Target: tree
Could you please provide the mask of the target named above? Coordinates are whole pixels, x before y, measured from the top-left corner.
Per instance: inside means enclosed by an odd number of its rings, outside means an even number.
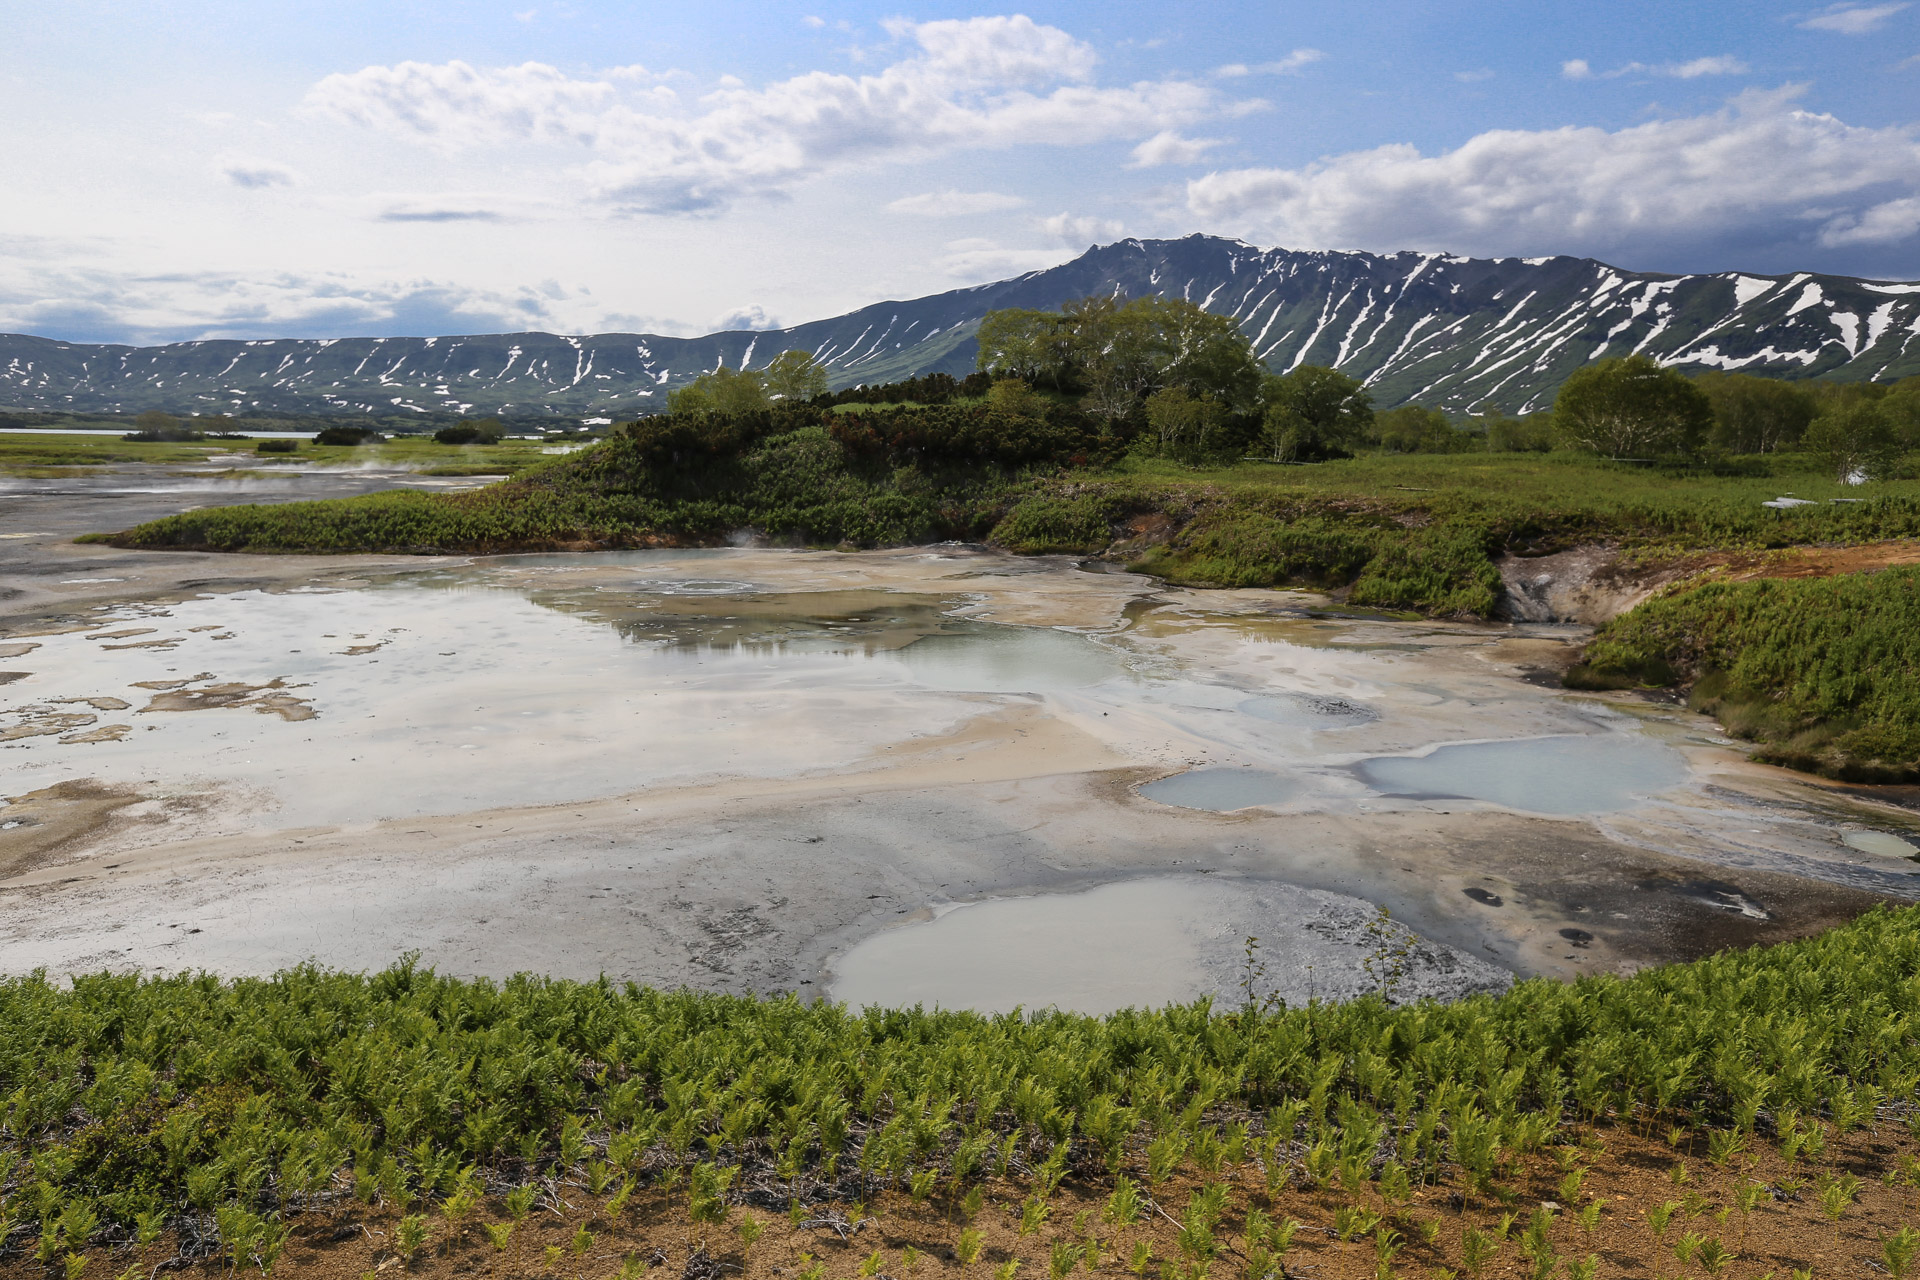
[[[1285,375],[1269,375],[1262,383],[1263,437],[1274,458],[1281,461],[1309,460],[1333,456],[1346,456],[1363,443],[1374,419],[1371,397],[1361,382],[1327,367],[1303,365]]]
[[[1615,458],[1694,452],[1713,426],[1713,410],[1706,393],[1685,376],[1641,355],[1600,361],[1576,371],[1563,384],[1554,403],[1554,420],[1561,434],[1571,444]]]
[[[977,333],[979,370],[1032,383],[1047,382],[1061,390],[1072,368],[1073,327],[1065,314],[1025,309],[1004,309],[986,314]]]
[[[1098,295],[1065,303],[1058,313],[1027,310],[989,312],[978,333],[980,369],[1084,396],[1083,407],[1100,417],[1119,418],[1131,413],[1145,398],[1164,388],[1179,387],[1194,397],[1211,396],[1231,408],[1252,404],[1258,393],[1262,369],[1238,323],[1185,300],[1152,296],[1124,302],[1113,296]]]
[[[1800,438],[1817,412],[1814,400],[1804,389],[1780,380],[1711,371],[1694,376],[1695,384],[1706,394],[1714,416],[1712,440],[1719,447],[1735,453],[1767,453],[1793,446]]]
[[[1149,427],[1154,433],[1161,452],[1191,465],[1197,465],[1217,451],[1228,417],[1227,405],[1210,395],[1193,396],[1183,387],[1166,387],[1147,397],[1144,406]]]
[[[1814,420],[1803,438],[1803,445],[1823,461],[1831,475],[1845,483],[1859,483],[1868,479],[1884,478],[1899,455],[1901,442],[1893,420],[1880,401],[1858,399],[1827,410]]]
[[[1553,447],[1554,435],[1550,412],[1538,412],[1519,417],[1509,417],[1497,409],[1482,418],[1485,426],[1486,446],[1489,452],[1548,452]]]
[[[770,362],[762,375],[766,393],[772,398],[795,402],[805,401],[827,392],[827,376],[825,368],[806,350],[792,349],[781,353]]]
[[[1452,453],[1469,451],[1477,446],[1475,437],[1453,426],[1445,414],[1434,408],[1407,405],[1375,414],[1370,437],[1382,447],[1391,453]]]
[[[762,375],[749,371],[737,371],[723,364],[715,370],[699,376],[690,384],[671,392],[668,399],[668,410],[673,415],[700,417],[713,416],[731,418],[766,410],[769,406],[767,391]]]
[[[993,382],[987,393],[987,403],[997,411],[1016,418],[1039,418],[1045,416],[1046,400],[1021,379],[1003,378]]]

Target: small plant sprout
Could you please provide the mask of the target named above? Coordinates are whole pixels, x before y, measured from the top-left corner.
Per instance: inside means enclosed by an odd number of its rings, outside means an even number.
[[[1679,1201],[1668,1201],[1647,1210],[1647,1219],[1657,1241],[1663,1240],[1669,1228],[1673,1213],[1682,1207]]]
[[[649,1262],[637,1253],[628,1253],[624,1257],[620,1268],[616,1276],[616,1280],[642,1280],[649,1269]]]
[[[1708,1139],[1708,1159],[1717,1167],[1725,1167],[1738,1155],[1746,1149],[1745,1135],[1737,1130],[1717,1130],[1710,1133]]]
[[[1142,1240],[1135,1243],[1127,1269],[1135,1276],[1144,1276],[1149,1268],[1153,1257],[1150,1245],[1147,1241]]]
[[[514,1233],[516,1224],[509,1222],[497,1224],[483,1224],[483,1229],[489,1241],[497,1252],[504,1252],[508,1247]]]
[[[86,1255],[78,1253],[69,1253],[64,1260],[63,1266],[64,1280],[80,1280],[90,1261]]]
[[[1586,1258],[1577,1260],[1573,1259],[1567,1260],[1565,1273],[1568,1280],[1595,1280],[1601,1258],[1596,1254],[1589,1254]]]
[[[1140,1208],[1140,1200],[1137,1184],[1122,1174],[1116,1179],[1115,1188],[1107,1200],[1103,1212],[1103,1218],[1108,1223],[1121,1226],[1130,1225],[1137,1220]]]
[[[1463,1233],[1462,1246],[1463,1264],[1468,1275],[1476,1280],[1482,1275],[1487,1265],[1498,1252],[1501,1242],[1497,1237],[1477,1227],[1468,1226]]]
[[[902,1263],[909,1276],[916,1275],[923,1255],[912,1244],[903,1248]]]
[[[791,1226],[797,1230],[806,1219],[807,1211],[806,1207],[796,1198],[789,1203],[788,1218]]]
[[[858,1275],[863,1278],[871,1278],[879,1273],[883,1264],[883,1258],[880,1249],[875,1249],[859,1264]]]
[[[1850,1173],[1838,1176],[1823,1175],[1818,1184],[1818,1194],[1822,1211],[1834,1225],[1836,1242],[1839,1237],[1839,1229],[1841,1221],[1857,1194],[1860,1181]]]
[[[1910,1226],[1903,1226],[1898,1232],[1883,1239],[1881,1246],[1881,1257],[1892,1280],[1905,1280],[1913,1274],[1916,1257],[1920,1255],[1920,1233]]]
[[[977,1218],[984,1204],[984,1189],[976,1184],[961,1201],[961,1210],[965,1220],[971,1222]]]
[[[964,1266],[970,1266],[979,1259],[984,1240],[983,1233],[977,1229],[969,1227],[961,1230],[955,1249],[955,1257]]]
[[[924,1203],[934,1188],[939,1175],[939,1170],[930,1168],[917,1173],[912,1177],[909,1188],[912,1201],[916,1204]]]
[[[538,1194],[538,1189],[535,1184],[529,1183],[509,1192],[505,1198],[505,1204],[511,1221],[517,1224],[526,1218]]]
[[[763,1233],[765,1225],[757,1217],[750,1213],[743,1213],[736,1227],[743,1244],[743,1255],[749,1254]]]
[[[617,1218],[629,1202],[636,1186],[631,1177],[623,1180],[621,1187],[606,1203],[604,1211],[609,1218]]]
[[[1013,1280],[1021,1266],[1021,1260],[1017,1258],[1010,1258],[995,1268],[995,1280]]]
[[[1604,1207],[1602,1201],[1594,1200],[1583,1206],[1574,1215],[1584,1235],[1590,1239],[1599,1226]]]
[[[824,1280],[826,1271],[825,1263],[815,1259],[812,1255],[803,1253],[801,1257],[803,1266],[799,1274],[800,1280]]]
[[[429,1233],[428,1220],[425,1215],[410,1215],[403,1218],[396,1228],[394,1238],[403,1262],[410,1260],[426,1244]]]
[[[563,1259],[566,1250],[560,1245],[547,1245],[543,1252],[543,1269],[548,1272],[553,1271]]]
[[[1563,1177],[1558,1186],[1558,1200],[1564,1204],[1573,1205],[1578,1203],[1585,1172],[1583,1168],[1573,1168]]]
[[[594,1243],[594,1237],[588,1229],[586,1222],[581,1222],[575,1232],[570,1238],[568,1244],[569,1251],[576,1257],[584,1257]]]
[[[1684,1186],[1690,1181],[1691,1175],[1684,1161],[1674,1163],[1669,1172],[1669,1179],[1671,1184],[1677,1188]]]
[[[1672,1251],[1674,1256],[1683,1266],[1691,1265],[1700,1248],[1705,1242],[1706,1238],[1701,1234],[1689,1231],[1682,1234],[1673,1247]]]
[[[1081,1252],[1075,1243],[1069,1240],[1056,1240],[1051,1247],[1049,1257],[1049,1280],[1064,1280],[1075,1268],[1081,1259]]]
[[[1704,1239],[1695,1251],[1694,1258],[1711,1275],[1719,1275],[1736,1256],[1716,1237]]]

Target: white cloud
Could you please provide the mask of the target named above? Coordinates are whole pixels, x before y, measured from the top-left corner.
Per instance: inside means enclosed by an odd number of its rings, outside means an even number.
[[[1062,248],[1008,248],[986,239],[968,238],[949,242],[940,264],[948,275],[969,282],[989,281],[1058,265],[1072,257],[1077,250]]]
[[[1721,55],[1697,58],[1684,63],[1668,64],[1654,70],[1658,73],[1685,79],[1707,76],[1745,74],[1750,70],[1749,66],[1739,59],[1728,55]]]
[[[713,330],[717,332],[748,330],[758,331],[777,329],[782,327],[776,318],[768,314],[762,305],[754,304],[727,312],[714,321]]]
[[[805,25],[814,29],[821,29],[827,26],[826,20],[816,15],[805,15],[802,20]]]
[[[1612,79],[1633,75],[1658,76],[1686,79],[1708,76],[1745,74],[1751,70],[1747,63],[1729,54],[1696,58],[1689,61],[1652,64],[1633,61],[1607,71],[1595,72],[1587,59],[1574,59],[1563,62],[1561,68],[1562,77],[1571,80]]]
[[[1090,244],[1119,238],[1125,232],[1121,222],[1096,217],[1076,216],[1063,212],[1040,220],[1040,227],[1045,233],[1058,239],[1070,247],[1084,248]]]
[[[151,273],[100,267],[44,267],[0,273],[0,331],[58,332],[75,340],[148,343],[227,337],[428,334],[514,331],[528,329],[569,332],[565,316],[555,312],[548,288],[485,290],[429,278],[406,280],[363,279],[339,273],[248,276],[214,271]]]
[[[1818,240],[1823,247],[1839,247],[1864,244],[1876,245],[1898,243],[1920,234],[1920,196],[1882,202],[1854,215],[1844,215],[1830,221],[1822,228]]]
[[[216,170],[232,185],[247,189],[261,189],[292,186],[300,181],[299,175],[290,167],[276,162],[245,157],[222,157],[216,164]]]
[[[884,206],[890,212],[936,218],[971,216],[1021,207],[1027,202],[1021,197],[995,192],[966,192],[951,189],[943,191],[922,193],[897,199]]]
[[[1613,132],[1594,127],[1489,131],[1432,157],[1405,143],[1341,154],[1298,169],[1258,168],[1213,173],[1187,183],[1188,208],[1215,228],[1236,230],[1294,247],[1448,250],[1481,254],[1606,253],[1626,248],[1643,257],[1663,246],[1886,243],[1912,235],[1913,194],[1920,191],[1920,142],[1908,127],[1864,128],[1794,107],[1792,90],[1748,92],[1713,114],[1658,121]]]
[[[1224,78],[1241,78],[1253,75],[1280,75],[1291,74],[1310,64],[1324,59],[1327,55],[1321,50],[1303,47],[1293,50],[1281,59],[1259,64],[1232,63],[1216,68],[1214,75]]]
[[[1025,145],[1075,145],[1146,137],[1255,104],[1225,102],[1207,86],[1173,78],[1105,88],[1091,82],[1097,60],[1091,47],[1058,29],[1015,16],[886,25],[912,51],[874,74],[857,76],[817,71],[754,89],[730,78],[689,106],[663,84],[627,87],[612,77],[579,80],[539,62],[504,68],[409,62],[328,76],[307,95],[309,110],[416,143],[447,149],[520,142],[578,145],[588,154],[574,175],[596,195],[621,207],[648,212],[708,212],[753,195],[777,195],[808,177],[846,165],[921,159],[957,149]]]
[[[1172,164],[1194,164],[1204,159],[1206,152],[1222,143],[1222,138],[1187,138],[1172,130],[1165,130],[1139,143],[1132,151],[1132,157],[1127,168],[1141,168]]]
[[[1826,31],[1849,35],[1861,35],[1879,29],[1889,17],[1910,7],[1906,2],[1873,5],[1837,4],[1817,15],[1805,19],[1797,24],[1800,28]]]
[[[1479,68],[1480,69],[1465,70],[1454,73],[1454,78],[1458,81],[1465,83],[1477,83],[1493,78],[1495,74],[1491,69]]]

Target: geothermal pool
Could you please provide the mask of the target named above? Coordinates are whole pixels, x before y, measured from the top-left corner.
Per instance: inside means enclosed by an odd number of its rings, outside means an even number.
[[[750,548],[430,560],[139,555],[20,533],[19,604],[0,637],[0,969],[265,972],[304,961],[373,969],[410,950],[445,971],[503,976],[521,970],[740,991],[794,990],[848,1001],[1089,1010],[1243,995],[1253,937],[1263,991],[1292,1002],[1350,996],[1380,986],[1374,955],[1390,937],[1410,945],[1395,999],[1493,989],[1518,976],[1619,970],[1820,928],[1881,900],[1920,897],[1920,823],[1885,799],[1751,765],[1710,721],[1656,701],[1567,693],[1543,676],[1566,662],[1585,633],[1572,627],[1409,623],[1348,616],[1307,593],[1175,590],[1143,577],[956,546],[849,554]]]

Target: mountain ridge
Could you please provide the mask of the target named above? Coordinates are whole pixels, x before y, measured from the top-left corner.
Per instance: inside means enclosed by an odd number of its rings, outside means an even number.
[[[1639,352],[1684,369],[1721,368],[1793,378],[1888,379],[1920,373],[1920,284],[1815,274],[1631,272],[1585,257],[1475,259],[1440,253],[1270,250],[1198,234],[1175,240],[1118,240],[1053,268],[915,299],[882,301],[836,316],[775,330],[731,330],[689,338],[621,333],[570,336],[535,332],[405,338],[217,339],[144,347],[0,334],[0,402],[11,408],[84,412],[473,414],[623,418],[658,410],[671,390],[719,364],[759,368],[783,349],[807,348],[825,364],[834,387],[973,368],[979,317],[1003,307],[1053,308],[1072,298],[1107,293],[1180,295],[1238,320],[1270,368],[1323,363],[1366,380],[1381,407],[1416,401],[1456,412],[1525,412],[1545,407],[1564,376],[1593,359]]]

